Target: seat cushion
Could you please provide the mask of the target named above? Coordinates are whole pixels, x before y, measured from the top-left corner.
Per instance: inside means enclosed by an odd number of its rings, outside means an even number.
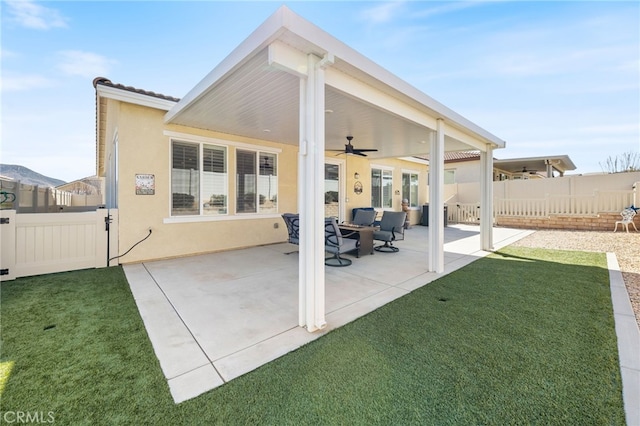
[[[393,241],[394,237],[393,238],[393,233],[389,231],[385,231],[379,230],[380,231],[375,231],[373,232],[373,236],[374,240],[387,241]]]

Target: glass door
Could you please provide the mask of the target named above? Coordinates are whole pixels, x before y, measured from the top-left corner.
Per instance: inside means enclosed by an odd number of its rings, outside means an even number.
[[[333,217],[337,218],[338,222],[342,222],[343,202],[341,176],[341,162],[326,162],[325,165],[325,213],[325,217]]]

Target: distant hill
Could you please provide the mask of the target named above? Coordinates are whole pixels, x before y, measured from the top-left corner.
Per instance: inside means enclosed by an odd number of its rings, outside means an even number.
[[[45,176],[23,166],[18,165],[0,164],[0,175],[8,177],[25,184],[42,186],[43,187],[56,187],[66,183],[65,181]]]

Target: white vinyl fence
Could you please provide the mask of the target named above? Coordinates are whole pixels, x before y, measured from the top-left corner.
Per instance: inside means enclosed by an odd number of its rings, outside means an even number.
[[[596,216],[601,213],[613,212],[617,213],[626,207],[634,205],[636,198],[633,190],[619,190],[617,191],[597,191],[590,195],[576,195],[572,196],[562,195],[547,195],[543,198],[515,198],[505,199],[495,198],[494,203],[494,212],[493,217],[502,216],[520,217],[543,218],[553,215],[570,216]],[[479,223],[480,203],[454,203],[448,205],[448,221],[452,223]]]
[[[551,215],[580,216],[595,216],[600,213],[609,212],[619,212],[624,208],[634,204],[634,190],[620,190],[618,191],[597,191],[590,195],[547,195],[543,198],[511,199],[495,199],[494,204],[494,216],[515,216],[538,217],[547,217]]]
[[[92,212],[70,213],[34,213],[16,214],[15,210],[0,210],[1,223],[0,228],[1,253],[0,258],[0,281],[10,280],[20,277],[82,269],[104,267],[108,265],[109,247],[115,252],[117,248],[118,211],[114,209],[98,209]]]

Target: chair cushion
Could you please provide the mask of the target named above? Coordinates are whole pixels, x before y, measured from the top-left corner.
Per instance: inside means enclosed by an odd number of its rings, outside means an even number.
[[[379,230],[381,231],[375,231],[373,232],[373,236],[374,240],[386,241],[390,242],[394,240],[392,231],[385,231]]]
[[[369,226],[373,225],[377,212],[374,210],[370,210],[358,209],[355,214],[352,223],[356,225]]]

